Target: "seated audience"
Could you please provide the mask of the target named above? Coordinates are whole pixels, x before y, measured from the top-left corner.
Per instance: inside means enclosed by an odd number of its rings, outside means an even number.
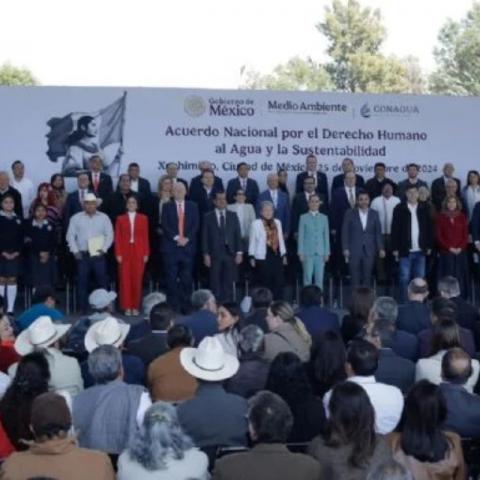
[[[404,411],[398,433],[393,433],[389,439],[394,459],[408,469],[416,480],[441,479],[463,480],[467,477],[460,438],[456,433],[444,431],[443,427],[447,413],[445,401],[439,387],[423,379],[411,389],[406,399]]]
[[[114,480],[115,476],[110,459],[106,454],[78,447],[75,438],[69,434],[72,424],[71,414],[65,400],[62,396],[51,392],[41,394],[34,400],[31,410],[31,418],[30,423],[34,441],[29,446],[29,451],[14,453],[2,464],[0,477],[6,479],[22,479],[45,478],[63,480],[83,480],[87,478],[91,480]]]
[[[35,289],[32,299],[32,306],[26,310],[16,319],[16,323],[20,331],[22,331],[29,327],[39,316],[48,316],[55,322],[61,321],[64,316],[60,311],[55,308],[56,304],[56,293],[53,287],[45,285],[46,286],[40,286]]]
[[[133,324],[127,337],[126,342],[127,346],[130,341],[139,339],[151,333],[151,328],[149,320],[151,311],[155,305],[166,302],[167,298],[165,294],[159,291],[155,291],[150,293],[143,297],[142,304],[143,320],[137,323]]]
[[[447,318],[442,318],[437,321],[433,327],[433,332],[431,356],[427,358],[423,358],[417,361],[415,376],[415,381],[425,379],[437,385],[441,384],[442,378],[442,360],[447,351],[452,348],[461,348],[459,332],[459,328],[457,324],[454,320]],[[464,387],[471,393],[478,380],[480,369],[479,361],[474,359],[472,362],[472,372]]]
[[[74,398],[72,411],[74,424],[80,446],[100,450],[110,454],[119,454],[126,448],[136,431],[138,425],[142,424],[145,412],[152,404],[148,393],[145,388],[138,385],[128,385],[123,380],[122,360],[120,351],[114,345],[102,345],[93,350],[88,357],[88,367],[95,385],[86,389]]]
[[[32,403],[37,396],[48,391],[49,387],[50,374],[48,362],[42,352],[34,352],[24,356],[20,361],[14,377],[11,383],[0,402],[0,419],[4,429],[15,449],[19,451],[28,449],[28,445],[22,440],[33,440],[33,435],[30,429],[30,422]]]
[[[408,301],[398,307],[397,329],[408,332],[416,335],[417,334],[424,329],[429,328],[430,324],[430,311],[427,303],[426,302],[429,294],[428,283],[422,278],[415,278],[410,281],[407,289]]]
[[[296,354],[302,362],[308,362],[310,355],[310,350],[312,342],[311,338],[302,322],[296,318],[292,307],[287,302],[281,301],[274,301],[268,309],[266,318],[270,333],[265,334],[265,358],[271,362],[279,353],[286,352],[291,352]]]
[[[211,291],[206,289],[202,289],[192,292],[191,301],[194,312],[189,315],[178,320],[179,323],[187,327],[192,331],[196,347],[207,336],[212,336],[218,333],[217,312],[217,305],[215,297]]]
[[[366,325],[368,321],[370,311],[375,299],[375,295],[373,289],[363,286],[353,288],[351,296],[350,303],[348,307],[348,314],[343,317],[341,331],[343,339],[346,344],[358,335]]]
[[[374,345],[367,341],[362,339],[356,339],[350,343],[347,352],[346,370],[348,381],[353,382],[361,386],[367,393],[373,406],[375,413],[375,428],[377,433],[384,434],[392,432],[396,428],[401,416],[404,402],[402,392],[396,387],[377,382],[374,375],[378,367],[378,352]],[[329,414],[330,399],[332,392],[331,390],[325,394],[323,401],[328,418]]]
[[[379,355],[378,362],[378,367],[375,373],[375,379],[380,382],[397,387],[405,394],[414,382],[415,378],[415,364],[410,360],[403,358],[396,354],[392,348],[393,338],[395,331],[395,325],[391,321],[381,319],[376,321],[370,326],[367,339],[371,340],[374,345],[378,348]]]
[[[226,302],[218,307],[217,316],[218,329],[220,333],[216,334],[215,336],[219,341],[226,353],[239,357],[238,345],[240,338],[240,324],[241,312],[240,308],[236,302]]]
[[[287,404],[279,396],[267,391],[261,391],[249,400],[248,421],[249,431],[253,446],[252,450],[223,457],[216,462],[212,480],[241,480],[246,479],[279,480],[319,480],[326,477],[322,476],[320,464],[303,454],[289,452],[285,444],[289,436],[293,423],[293,417]]]
[[[315,393],[321,397],[338,383],[342,382],[347,378],[345,369],[346,357],[345,347],[340,334],[335,331],[325,331],[317,340],[313,349],[312,358],[310,363],[312,371],[311,375]]]
[[[297,312],[296,315],[304,324],[314,343],[319,335],[328,330],[332,330],[339,331],[340,327],[338,318],[336,314],[323,307],[323,298],[322,291],[317,285],[309,285],[302,288],[300,295],[300,308]]]
[[[453,431],[462,437],[470,437],[476,439],[480,439],[480,397],[468,391],[466,387],[467,382],[472,374],[472,361],[469,355],[463,350],[459,348],[452,348],[446,352],[442,359],[442,382],[440,385],[440,389],[445,399],[447,408],[447,417],[444,425],[446,429]]]
[[[189,480],[193,479],[200,480],[206,480],[210,478],[208,472],[208,458],[204,453],[195,448],[191,439],[184,434],[178,420],[175,408],[167,403],[157,402],[146,411],[142,425],[133,438],[128,448],[119,456],[117,480],[124,480]]]
[[[154,401],[181,402],[193,398],[198,386],[196,379],[183,368],[180,362],[181,351],[185,348],[192,347],[194,340],[191,330],[183,325],[174,325],[168,330],[166,341],[169,351],[160,356],[152,362],[148,368],[147,383],[151,396]]]
[[[180,360],[183,367],[189,374],[197,378],[199,384],[194,398],[181,403],[177,409],[180,422],[184,430],[199,448],[222,446],[239,446],[246,445],[247,424],[246,419],[247,405],[246,400],[239,396],[227,393],[222,384],[226,380],[231,377],[238,371],[239,363],[237,358],[224,352],[218,340],[214,337],[205,337],[196,348],[184,348],[180,354]]]
[[[330,415],[324,436],[315,437],[309,447],[309,453],[318,460],[322,467],[323,479],[341,479],[364,480],[369,470],[389,459],[391,454],[384,436],[376,435],[375,422],[375,410],[368,395],[362,387],[350,381],[337,384],[332,390],[328,405]]]
[[[253,324],[261,328],[264,333],[268,333],[269,329],[266,320],[268,307],[273,302],[273,294],[267,287],[257,287],[252,290],[251,298],[252,302],[252,310],[249,315],[245,319],[243,324],[248,325]]]
[[[367,480],[414,480],[410,472],[402,465],[392,459],[378,465],[375,469],[371,470],[366,479]]]
[[[63,354],[60,348],[60,339],[70,330],[70,325],[54,324],[49,316],[40,316],[25,330],[20,333],[15,342],[15,348],[18,354],[22,356],[26,355],[40,349],[43,350],[49,365],[50,375],[49,389],[55,392],[66,391],[73,397],[82,391],[84,387],[80,366],[78,362],[75,358]],[[16,365],[12,365],[10,371],[12,371]]]
[[[322,402],[320,398],[314,396],[305,368],[298,356],[290,352],[285,352],[277,355],[271,365],[265,388],[270,391],[277,394],[284,399],[290,408],[294,418],[294,423],[288,439],[291,442],[305,442],[310,440],[324,431],[325,423],[325,414]]]
[[[127,351],[133,355],[141,359],[147,368],[152,361],[167,351],[166,339],[168,330],[171,327],[176,316],[175,312],[164,302],[154,306],[150,312],[149,323],[150,321],[151,332],[143,337],[128,343],[127,347]]]

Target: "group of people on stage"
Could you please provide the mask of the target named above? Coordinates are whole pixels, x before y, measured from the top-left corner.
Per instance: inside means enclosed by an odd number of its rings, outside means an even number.
[[[413,278],[452,275],[459,280],[463,296],[468,294],[468,276],[475,254],[480,248],[480,176],[478,171],[469,171],[466,185],[462,188],[451,163],[444,164],[442,176],[433,181],[430,191],[419,175],[419,167],[413,163],[407,165],[407,178],[397,184],[386,176],[386,164],[375,163],[373,177],[367,181],[355,171],[354,161],[346,157],[341,164],[343,172],[333,178],[330,191],[326,174],[318,169],[315,155],[307,156],[305,170],[296,177],[294,193],[287,188],[287,172],[270,173],[266,178],[267,187],[263,192],[255,179],[249,177],[249,165],[243,161],[237,165],[237,176],[224,185],[208,161],[199,162],[200,174],[188,183],[179,176],[177,163],[169,163],[158,183],[158,191],[152,194],[149,180],[141,177],[138,163],[130,163],[127,172],[120,175],[116,189],[110,176],[104,172],[101,155],[91,155],[88,169],[77,174],[77,190],[67,193],[62,175],[56,174],[36,188],[26,176],[23,163],[17,160],[12,165],[12,177],[0,171],[0,285],[6,298],[9,312],[13,311],[19,274],[23,273],[29,285],[54,284],[67,274],[72,255],[75,260],[76,282],[80,309],[85,309],[91,274],[97,286],[107,287],[111,278],[118,275],[121,308],[128,314],[138,314],[144,274],[147,263],[153,275],[164,280],[170,305],[176,308],[187,309],[194,279],[205,280],[220,301],[232,300],[235,279],[248,275],[256,284],[269,286],[277,300],[281,298],[285,281],[301,277],[303,285],[316,284],[322,288],[326,265],[334,275],[348,272],[353,286],[371,284],[374,270],[380,283],[390,285],[398,269],[399,299],[405,301],[408,282]]]

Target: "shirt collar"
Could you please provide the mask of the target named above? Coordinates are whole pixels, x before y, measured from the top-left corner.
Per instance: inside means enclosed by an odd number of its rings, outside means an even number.
[[[12,218],[16,217],[16,213],[15,212],[11,212],[11,213],[12,214],[8,215],[2,210],[0,210],[0,216],[3,216],[8,218]]]
[[[48,221],[49,220],[45,219],[40,223],[36,221],[38,220],[33,219],[32,222],[32,226],[35,227],[42,228],[44,226],[48,225]]]
[[[371,384],[376,383],[375,376],[359,376],[355,375],[347,379],[350,381],[352,381],[358,384]]]

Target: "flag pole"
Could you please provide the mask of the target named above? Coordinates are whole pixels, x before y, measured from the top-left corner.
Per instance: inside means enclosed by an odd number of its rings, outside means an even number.
[[[125,90],[123,94],[123,108],[120,132],[121,130],[120,139],[120,144],[118,156],[117,169],[117,178],[118,178],[120,174],[121,160],[123,153],[123,145],[124,135],[126,106],[127,91]]]

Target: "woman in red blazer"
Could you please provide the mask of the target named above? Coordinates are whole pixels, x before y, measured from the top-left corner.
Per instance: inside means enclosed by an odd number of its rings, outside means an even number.
[[[437,216],[436,223],[437,242],[439,251],[439,278],[450,275],[458,279],[463,297],[467,297],[468,279],[468,269],[466,252],[468,243],[468,221],[466,215],[461,211],[462,207],[461,202],[455,195],[445,197],[443,204],[442,212]]]
[[[136,196],[132,195],[127,198],[126,205],[127,212],[117,218],[115,228],[115,255],[118,263],[119,281],[120,307],[125,310],[125,315],[138,315],[142,292],[144,270],[150,254],[149,239],[148,220],[146,216],[137,212],[138,208],[138,200]]]

